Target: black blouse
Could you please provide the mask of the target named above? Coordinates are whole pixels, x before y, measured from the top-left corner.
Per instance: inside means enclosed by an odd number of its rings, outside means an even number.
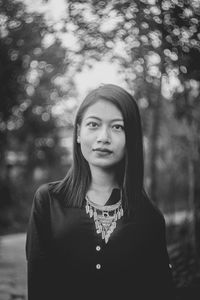
[[[54,191],[59,182],[43,184],[36,192],[32,207],[29,225],[27,233],[26,250],[28,266],[28,300],[79,300],[102,299],[106,300],[123,299],[143,300],[150,299],[158,300],[173,299],[173,287],[172,278],[165,238],[165,223],[164,218],[160,211],[144,196],[141,200],[140,206],[131,217],[118,219],[116,228],[111,235],[107,244],[96,231],[94,221],[85,211],[85,202],[81,208],[66,207],[59,194]],[[107,204],[113,204],[119,200],[119,190],[114,188]]]

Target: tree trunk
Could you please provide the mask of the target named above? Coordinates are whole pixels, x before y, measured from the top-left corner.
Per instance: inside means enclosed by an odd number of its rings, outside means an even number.
[[[157,165],[156,163],[158,155],[158,143],[160,124],[160,107],[161,97],[161,93],[159,93],[158,97],[157,102],[153,110],[152,126],[151,141],[150,160],[150,183],[149,192],[152,199],[156,204],[158,202],[157,197]]]
[[[193,246],[195,247],[196,243],[195,232],[195,217],[194,196],[195,177],[194,170],[194,165],[191,153],[189,150],[190,153],[187,154],[189,154],[188,161],[188,205],[188,213],[192,214],[191,224],[190,229],[190,237]]]
[[[188,156],[189,164],[188,180],[189,192],[189,204],[192,210],[192,218],[191,227],[192,233],[191,233],[193,245],[194,245],[196,254],[200,264],[200,180],[199,182],[200,174],[200,154],[199,131],[199,127],[198,120],[193,119],[191,123],[188,119],[188,126],[189,130],[187,136],[188,134],[189,148]]]
[[[198,257],[200,263],[200,184],[199,180],[200,176],[200,157],[198,157],[198,160],[194,160],[193,162],[194,170],[194,228],[195,240],[196,250]]]

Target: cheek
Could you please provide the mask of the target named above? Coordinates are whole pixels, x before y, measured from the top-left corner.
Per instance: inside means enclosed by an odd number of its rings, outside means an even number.
[[[84,150],[88,150],[92,148],[92,144],[93,142],[90,136],[91,135],[86,134],[83,132],[84,133],[80,135],[80,139],[81,149]]]
[[[81,149],[83,153],[88,152],[89,152],[90,146],[86,141],[82,141],[81,144]]]

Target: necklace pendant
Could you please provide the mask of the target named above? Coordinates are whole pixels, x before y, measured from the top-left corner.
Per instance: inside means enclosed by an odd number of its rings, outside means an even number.
[[[95,226],[97,230],[99,226],[99,224],[98,220],[95,220]]]
[[[121,206],[120,212],[122,218],[123,215],[123,208]]]
[[[95,227],[97,234],[101,234],[102,239],[104,239],[105,243],[108,243],[110,236],[113,232],[117,225],[117,220],[119,220],[123,215],[123,209],[121,203],[121,199],[120,201],[113,205],[103,206],[103,207],[94,203],[89,200],[88,196],[86,196],[86,200],[87,200],[85,208],[86,209],[86,213],[89,214],[90,219],[92,216],[95,224]]]
[[[114,221],[111,226],[112,226],[113,230],[116,228],[116,221]]]
[[[119,220],[121,217],[120,209],[118,209],[117,216]]]
[[[104,211],[103,210],[102,215],[104,218],[108,218],[109,216],[109,212],[108,211]]]
[[[88,215],[89,211],[89,206],[87,202],[86,207],[86,212]]]
[[[105,237],[105,243],[107,243],[109,239],[109,236],[107,234]]]
[[[96,222],[97,218],[97,214],[96,209],[93,214],[94,219]]]
[[[93,212],[92,208],[90,208],[89,213],[90,218],[92,218],[93,214]]]

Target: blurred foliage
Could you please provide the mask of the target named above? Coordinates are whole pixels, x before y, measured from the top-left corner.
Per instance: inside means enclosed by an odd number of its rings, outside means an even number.
[[[63,90],[58,81],[66,72],[68,65],[66,50],[62,47],[61,42],[54,33],[54,29],[46,24],[43,15],[27,12],[23,3],[18,1],[0,0],[0,7],[0,123],[0,188],[1,192],[0,209],[0,232],[16,230],[22,230],[27,223],[34,190],[42,181],[57,179],[63,177],[67,170],[69,162],[66,148],[62,146],[61,141],[65,127],[60,126],[59,119],[53,113],[56,104],[62,100],[66,100],[69,95],[67,90]],[[53,38],[50,44],[45,43],[45,39],[50,34]],[[70,87],[73,87],[72,81]]]
[[[77,69],[87,66],[91,68],[94,62],[103,60],[117,63],[120,67],[120,72],[124,77],[128,89],[138,102],[142,116],[144,133],[145,157],[145,185],[152,198],[160,207],[165,214],[171,214],[174,227],[168,223],[167,232],[167,240],[169,245],[176,245],[177,251],[170,252],[171,259],[177,264],[176,253],[190,263],[198,265],[200,257],[200,184],[199,180],[200,172],[200,78],[200,1],[174,0],[162,0],[110,1],[106,0],[100,1],[79,1],[73,0],[68,2],[68,19],[66,23],[66,28],[72,28],[78,41],[75,56],[80,62]],[[183,286],[189,284],[189,280],[184,280],[184,275],[189,277],[193,271],[186,266],[180,273],[176,270],[180,285],[176,282],[177,286]],[[186,248],[181,232],[186,225],[185,236],[192,250],[182,255]],[[186,219],[179,220],[176,225],[176,216],[180,211],[185,211],[187,215]]]
[[[67,1],[67,18],[60,20],[58,28],[46,23],[42,14],[27,13],[23,3],[19,1],[0,0],[0,174],[0,233],[25,230],[27,223],[33,194],[38,185],[43,182],[62,178],[70,164],[70,154],[66,149],[66,143],[69,148],[72,125],[71,120],[75,108],[76,88],[73,82],[73,76],[85,67],[92,68],[96,61],[116,62],[119,66],[128,90],[135,96],[141,111],[144,131],[145,165],[145,185],[152,198],[160,207],[170,221],[167,224],[167,239],[171,261],[175,265],[174,278],[178,287],[183,287],[196,282],[199,278],[200,231],[200,86],[200,3],[196,0],[153,0],[119,1],[73,0]],[[73,38],[73,46],[67,43],[65,49],[59,38],[62,34]],[[179,219],[183,211],[184,217]]]
[[[200,253],[199,243],[200,229],[200,209],[199,205],[200,191],[199,175],[200,149],[199,133],[200,129],[200,105],[199,98],[200,76],[199,66],[200,56],[200,5],[199,1],[175,0],[171,1],[167,0],[159,1],[154,0],[122,1],[111,2],[106,0],[102,1],[74,1],[69,1],[68,10],[69,19],[66,23],[66,28],[73,28],[79,44],[75,52],[77,57],[82,57],[79,68],[84,65],[91,67],[94,61],[104,60],[117,62],[120,66],[120,73],[124,75],[124,79],[130,92],[135,95],[141,110],[145,136],[144,141],[146,154],[145,171],[146,186],[152,198],[166,213],[181,210],[192,211],[194,222],[190,222],[195,236],[197,249]]]
[[[130,92],[135,95],[142,112],[144,132],[147,138],[148,149],[147,162],[147,185],[154,200],[159,203],[159,196],[156,190],[160,188],[157,183],[160,177],[159,168],[166,172],[174,167],[170,158],[176,156],[179,145],[174,145],[177,139],[188,139],[184,131],[185,129],[182,120],[177,121],[178,115],[182,114],[183,119],[188,113],[188,106],[184,101],[180,102],[187,85],[191,91],[190,104],[192,109],[196,114],[196,118],[198,122],[199,100],[198,102],[200,73],[198,68],[200,39],[199,33],[200,25],[199,21],[200,7],[197,1],[151,1],[147,0],[139,1],[118,1],[114,2],[106,1],[74,1],[69,1],[68,12],[69,17],[66,23],[66,28],[72,28],[78,41],[79,46],[75,52],[77,58],[81,57],[79,68],[86,65],[91,67],[94,61],[99,60],[115,61],[120,64],[121,70]],[[180,159],[187,158],[187,153],[179,149]],[[169,175],[177,177],[174,171]],[[172,142],[175,149],[171,149]],[[170,126],[172,121],[175,127]],[[179,166],[183,165],[180,160]],[[167,156],[169,159],[166,164]]]

